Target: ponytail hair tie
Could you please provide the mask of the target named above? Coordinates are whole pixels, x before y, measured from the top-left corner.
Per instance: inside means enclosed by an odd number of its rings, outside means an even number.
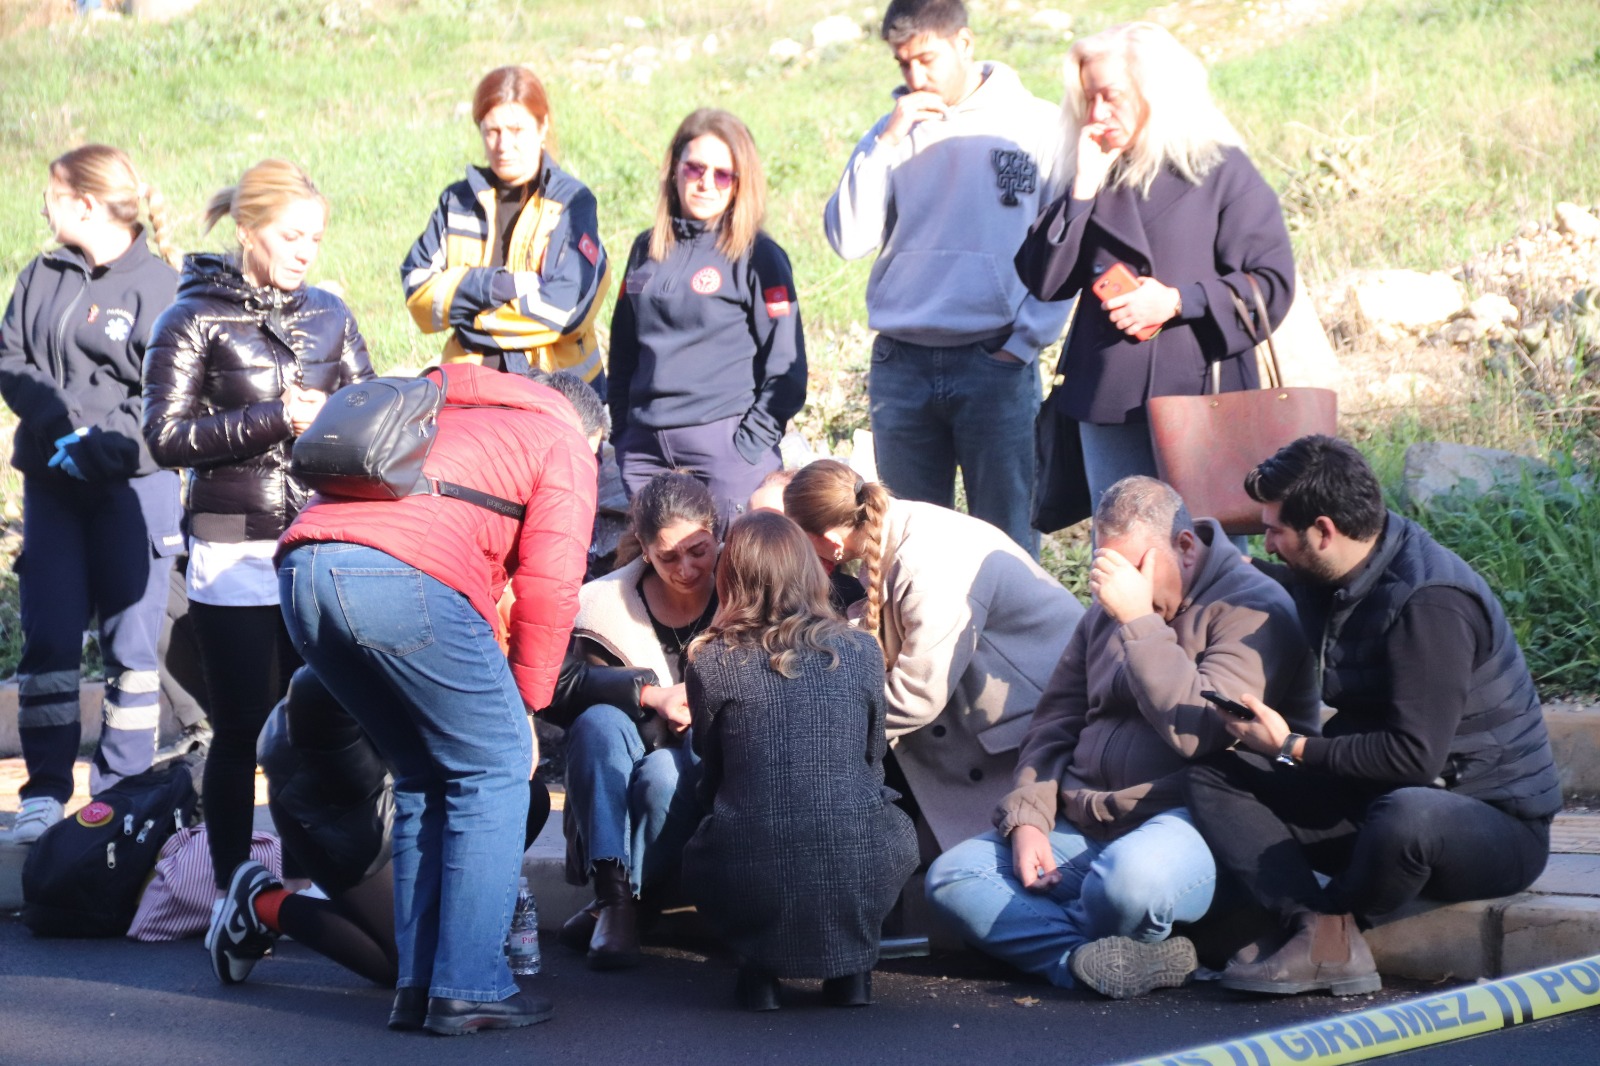
[[[858,474],[855,479],[854,494],[854,499],[857,506],[862,506],[864,503],[864,497],[866,493],[866,481]]]

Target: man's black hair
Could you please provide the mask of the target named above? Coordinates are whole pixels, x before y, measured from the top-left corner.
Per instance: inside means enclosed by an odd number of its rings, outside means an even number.
[[[1341,534],[1356,540],[1370,540],[1382,533],[1387,513],[1380,484],[1367,461],[1354,446],[1339,438],[1312,434],[1289,443],[1246,475],[1244,486],[1251,498],[1259,502],[1280,504],[1279,519],[1290,528],[1300,532],[1310,527],[1320,515],[1328,517]]]
[[[549,372],[534,367],[524,374],[527,379],[551,388],[563,395],[575,408],[586,436],[592,436],[597,432],[609,437],[610,429],[610,413],[593,387],[572,373],[564,371]]]
[[[963,0],[891,0],[883,19],[881,36],[892,48],[896,48],[918,37],[925,36],[948,38],[968,26],[968,16]]]

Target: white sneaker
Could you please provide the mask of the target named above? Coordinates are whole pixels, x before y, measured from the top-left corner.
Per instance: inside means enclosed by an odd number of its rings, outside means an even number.
[[[10,841],[16,844],[31,844],[37,841],[49,827],[63,819],[63,805],[60,801],[47,797],[35,797],[23,801],[13,826]]]

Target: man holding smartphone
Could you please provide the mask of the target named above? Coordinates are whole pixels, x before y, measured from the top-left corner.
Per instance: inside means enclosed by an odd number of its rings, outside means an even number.
[[[1062,191],[1057,165],[1061,140],[1058,107],[1031,94],[1009,66],[975,61],[973,36],[962,0],[891,0],[881,30],[899,65],[906,84],[896,91],[896,105],[868,131],[853,152],[823,218],[829,241],[838,255],[851,260],[878,251],[867,287],[869,325],[876,333],[868,387],[877,466],[882,481],[899,497],[953,507],[955,469],[961,469],[970,514],[996,525],[1037,558],[1040,540],[1030,524],[1034,471],[1033,425],[1041,394],[1037,354],[1060,337],[1070,304],[1046,304],[1027,294],[1011,261],[1038,212]]]
[[[1335,710],[1321,737],[1307,736],[1249,688],[1232,691],[1254,714],[1253,720],[1227,719],[1226,728],[1241,744],[1193,768],[1187,794],[1194,821],[1218,859],[1277,921],[1266,936],[1237,955],[1221,979],[1225,988],[1286,995],[1325,989],[1338,996],[1376,991],[1382,984],[1360,930],[1420,896],[1447,902],[1499,897],[1524,890],[1542,871],[1548,856],[1550,821],[1563,802],[1537,693],[1500,603],[1479,574],[1413,522],[1385,509],[1380,485],[1362,455],[1346,441],[1310,435],[1288,445],[1251,471],[1245,488],[1262,506],[1267,548],[1282,559],[1305,630],[1319,639],[1323,700]]]
[[[1117,999],[1183,983],[1196,966],[1195,948],[1184,936],[1169,937],[1175,924],[1197,922],[1211,907],[1216,866],[1183,805],[1182,778],[1191,759],[1222,750],[1232,742],[1222,717],[1201,694],[1270,691],[1304,732],[1314,732],[1318,706],[1312,661],[1287,594],[1238,555],[1214,520],[1192,521],[1178,494],[1156,479],[1136,475],[1116,483],[1103,495],[1093,519],[1098,548],[1089,581],[1095,602],[1080,622],[1035,711],[1019,753],[1014,787],[995,811],[996,830],[958,845],[934,862],[927,879],[929,899],[958,925],[971,943],[1061,987],[1084,985]]]

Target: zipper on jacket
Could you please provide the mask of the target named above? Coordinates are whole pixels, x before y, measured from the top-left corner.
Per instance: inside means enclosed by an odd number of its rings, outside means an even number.
[[[90,285],[90,278],[74,266],[74,270],[82,279],[82,286],[63,310],[57,324],[56,349],[50,353],[52,365],[51,369],[56,382],[61,388],[66,388],[65,375],[65,352],[66,348],[65,335],[69,319],[75,312],[76,307],[87,292]]]

